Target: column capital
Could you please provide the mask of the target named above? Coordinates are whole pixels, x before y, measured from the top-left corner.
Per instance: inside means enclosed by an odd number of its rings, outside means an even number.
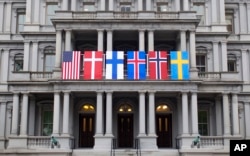
[[[148,93],[151,94],[155,94],[157,92],[154,90],[148,90]]]
[[[222,92],[223,97],[225,95],[229,95],[229,92]]]
[[[113,90],[108,90],[106,91],[104,92],[106,93],[113,93]]]
[[[96,93],[104,93],[104,90],[97,90]]]
[[[29,95],[29,92],[25,91],[26,92],[21,92],[21,94],[25,95]]]
[[[148,32],[154,32],[156,30],[154,29],[147,29]]]
[[[60,91],[54,91],[54,94],[60,94],[62,92]]]
[[[96,32],[103,32],[105,30],[100,28],[96,30],[98,31]]]
[[[72,31],[72,29],[67,28],[63,30],[67,32]]]
[[[146,92],[146,90],[139,90],[138,93],[141,94],[145,94]]]
[[[147,30],[142,28],[137,30],[140,32],[145,32]]]
[[[64,94],[70,94],[72,92],[70,91],[63,91]]]
[[[106,29],[107,32],[113,32],[113,29]]]

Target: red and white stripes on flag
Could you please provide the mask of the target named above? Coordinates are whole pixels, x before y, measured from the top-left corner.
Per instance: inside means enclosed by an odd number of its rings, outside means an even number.
[[[79,51],[65,51],[64,53],[63,51],[63,55],[62,70],[62,79],[67,80],[76,80],[80,79],[80,60],[81,52]]]

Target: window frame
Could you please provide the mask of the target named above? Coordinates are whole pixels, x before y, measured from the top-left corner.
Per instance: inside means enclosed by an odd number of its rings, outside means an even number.
[[[209,110],[205,109],[202,109],[198,110],[198,129],[200,135],[205,136],[209,136],[210,132],[209,129],[210,131],[209,123],[210,125],[209,116]],[[206,119],[207,121],[203,123],[202,121],[201,123],[199,118],[201,116],[199,114],[201,112],[206,112]],[[207,128],[206,132],[208,133],[204,134],[201,132],[200,133],[200,128],[201,124],[202,126],[206,125],[206,130]]]
[[[96,6],[94,5],[97,5],[93,2],[83,2],[82,5],[82,11],[87,12],[95,12],[96,10]],[[92,9],[94,10],[85,10],[85,6],[90,6],[94,7]]]
[[[237,72],[237,57],[233,54],[228,54],[227,58],[228,57],[227,67],[228,65],[228,72]],[[231,62],[233,66],[233,70],[230,70],[230,64]]]
[[[169,10],[169,8],[168,3],[157,3],[156,6],[156,11],[159,12],[168,12]],[[166,10],[162,10],[162,6],[165,6],[166,8]],[[160,8],[160,9],[159,10],[159,8]]]
[[[16,17],[17,17],[16,20],[16,33],[19,34],[20,34],[20,32],[24,31],[24,27],[26,19],[26,14],[25,9],[17,9],[17,10],[16,14],[17,12]],[[20,23],[20,17],[21,15],[25,17],[22,18],[24,18],[23,23]],[[20,29],[20,26],[22,26],[22,29]]]
[[[15,72],[19,72],[23,71],[24,56],[22,53],[17,53],[19,54],[15,54],[14,57],[14,67],[13,71]],[[19,69],[17,69],[17,65],[18,63],[16,62],[20,62],[21,64],[21,68]]]
[[[196,67],[198,70],[198,72],[206,72],[207,70],[207,59],[205,58],[207,58],[206,54],[201,53],[197,53],[196,56]],[[199,57],[204,57],[204,64],[198,64],[199,59],[197,58]],[[200,70],[203,68],[204,68],[204,70]]]
[[[120,11],[123,12],[131,12],[132,10],[132,4],[130,3],[120,3]],[[123,10],[124,7],[125,10]],[[129,7],[129,11],[128,9]]]
[[[55,48],[50,46],[48,48],[47,46],[44,50],[44,57],[43,68],[44,66],[43,71],[46,72],[52,72],[54,68],[55,64]],[[45,65],[47,64],[46,60],[47,61],[46,57],[47,59],[47,56],[52,56],[53,54],[54,60],[52,63],[49,63],[53,65],[50,66]],[[47,70],[47,67],[50,68],[52,69]]]
[[[50,104],[43,104],[41,117],[41,135],[44,136],[50,136],[53,132],[53,115],[54,111],[53,109],[53,105],[52,103]],[[52,117],[51,121],[47,123],[44,123],[45,117],[44,119],[45,115],[45,112],[50,112],[52,113]],[[50,125],[51,129],[51,134],[44,134],[44,130],[43,130],[45,126],[44,126],[45,124],[48,125]]]
[[[234,11],[232,10],[226,10],[225,17],[226,22],[227,26],[227,31],[233,33],[235,32],[234,23]],[[230,22],[231,23],[228,22],[229,20]]]

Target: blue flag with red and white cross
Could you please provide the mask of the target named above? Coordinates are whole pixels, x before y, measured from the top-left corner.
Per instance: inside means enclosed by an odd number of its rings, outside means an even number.
[[[145,80],[146,78],[146,56],[145,51],[128,51],[127,54],[127,79],[132,80]]]

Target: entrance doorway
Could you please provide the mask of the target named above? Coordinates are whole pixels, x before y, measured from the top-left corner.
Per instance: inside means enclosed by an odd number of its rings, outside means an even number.
[[[79,114],[79,147],[86,148],[92,148],[94,146],[94,142],[95,126],[95,118],[94,107],[90,105],[84,105],[83,108],[83,113]],[[85,109],[88,108],[88,110]]]
[[[172,114],[168,112],[170,111],[164,110],[166,111],[160,110],[159,111],[158,105],[156,112],[156,133],[158,137],[157,138],[157,146],[160,148],[167,148],[172,147]],[[161,109],[168,108],[168,106],[166,105],[159,105],[163,108]]]
[[[119,108],[118,119],[118,124],[117,122],[118,128],[118,147],[121,148],[132,148],[133,146],[133,142],[134,138],[133,134],[134,130],[133,125],[134,124],[132,111],[132,107],[129,105],[123,105]]]

